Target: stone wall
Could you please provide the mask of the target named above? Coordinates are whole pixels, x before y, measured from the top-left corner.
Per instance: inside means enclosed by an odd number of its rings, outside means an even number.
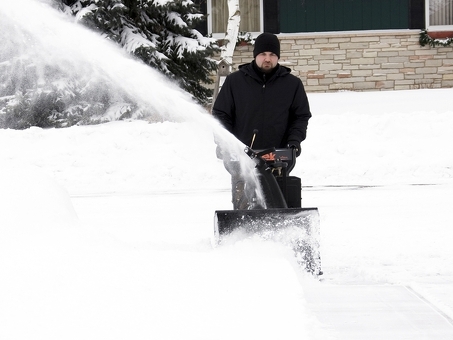
[[[446,88],[453,87],[453,46],[441,47],[419,46],[419,30],[404,30],[402,31],[374,31],[358,32],[283,34],[278,35],[281,43],[280,64],[290,67],[293,74],[301,78],[308,92],[329,92],[342,90],[359,91],[386,90],[401,90],[427,88]],[[252,58],[253,45],[237,46],[232,64],[235,70],[239,64],[250,62]]]

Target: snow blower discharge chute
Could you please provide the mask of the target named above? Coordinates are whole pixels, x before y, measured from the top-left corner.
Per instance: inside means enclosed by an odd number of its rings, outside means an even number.
[[[240,167],[237,161],[224,161],[225,166],[232,175],[233,206],[234,210],[221,210],[215,211],[215,222],[214,231],[217,244],[221,244],[227,235],[239,232],[251,235],[257,235],[266,240],[271,240],[283,243],[294,251],[297,261],[305,270],[316,275],[321,275],[319,212],[317,208],[301,208],[301,182],[300,178],[289,175],[296,163],[296,151],[290,148],[286,149],[271,149],[255,151],[247,146],[244,151],[256,164],[254,171],[261,189],[262,199],[258,200],[258,188],[240,175]]]

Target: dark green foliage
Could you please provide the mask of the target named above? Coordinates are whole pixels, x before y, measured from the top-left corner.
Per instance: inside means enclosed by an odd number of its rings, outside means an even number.
[[[60,113],[64,108],[64,104],[60,101],[56,92],[29,92],[25,93],[17,93],[16,98],[17,104],[6,107],[6,114],[3,123],[10,128],[15,129],[25,129],[34,126],[45,128],[52,127],[58,124]]]
[[[450,46],[453,42],[453,38],[435,39],[431,38],[429,35],[427,30],[423,30],[420,34],[419,38],[419,42],[421,46],[425,46],[428,45],[432,47],[435,47],[440,46],[445,47]]]
[[[208,89],[201,84],[212,84],[211,73],[216,70],[217,62],[211,58],[219,49],[215,41],[202,36],[194,28],[203,17],[192,2],[180,0],[168,1],[163,6],[153,0],[79,0],[70,7],[75,16],[82,8],[87,9],[91,5],[92,9],[86,11],[81,21],[87,26],[97,30],[104,36],[111,40],[116,42],[129,52],[175,81],[184,89],[193,95],[196,100],[202,104],[206,104],[213,91]]]
[[[41,56],[31,53],[13,57],[8,62],[0,66],[0,124],[0,128],[24,129],[34,126],[45,128],[52,127],[67,127],[77,124],[88,124],[105,122],[110,119],[104,115],[118,101],[124,103],[121,112],[115,113],[118,119],[125,118],[124,113],[133,111],[135,107],[129,99],[124,94],[112,92],[107,84],[90,73],[74,74],[77,72],[70,72],[69,68],[63,69],[57,65],[52,65],[43,61]]]

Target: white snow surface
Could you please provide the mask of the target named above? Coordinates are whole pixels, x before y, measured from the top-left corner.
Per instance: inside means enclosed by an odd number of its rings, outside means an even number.
[[[337,287],[350,287],[341,292],[358,292],[355,287],[402,287],[414,292],[451,323],[453,316],[453,240],[451,199],[453,191],[453,111],[451,104],[452,89],[421,90],[385,92],[309,94],[313,116],[293,175],[301,177],[303,184],[303,206],[320,208],[323,279],[316,278],[299,268],[292,253],[281,244],[256,238],[231,238],[219,248],[213,244],[214,210],[231,209],[230,178],[221,161],[216,158],[214,137],[233,151],[242,152],[243,147],[186,94],[144,65],[127,57],[125,53],[92,33],[68,22],[35,1],[18,0],[0,8],[1,23],[22,31],[34,39],[28,48],[37,48],[46,60],[84,72],[103,72],[114,88],[119,87],[161,116],[163,122],[125,121],[93,126],[79,126],[63,129],[0,130],[0,339],[346,339],[313,308],[320,291],[335,297]],[[344,296],[331,304],[341,312],[348,306],[340,303]],[[365,331],[375,335],[380,326],[378,322]],[[406,338],[403,328],[394,333],[394,339]],[[365,339],[367,334],[359,334],[353,339]]]
[[[453,112],[448,102],[452,89],[383,92],[309,94],[313,115],[298,163],[293,173],[303,179],[303,206],[319,207],[321,221],[323,280],[318,280],[298,267],[292,254],[280,244],[253,238],[235,239],[220,247],[213,246],[213,218],[215,209],[230,209],[230,178],[221,161],[216,158],[212,131],[193,121],[153,123],[142,121],[116,122],[94,126],[80,126],[63,129],[0,130],[0,273],[0,338],[5,339],[289,339],[297,338],[334,339],[336,334],[322,325],[306,303],[305,290],[328,285],[374,284],[406,285],[427,299],[449,317],[453,317],[452,217],[453,155],[450,149],[453,144]]]

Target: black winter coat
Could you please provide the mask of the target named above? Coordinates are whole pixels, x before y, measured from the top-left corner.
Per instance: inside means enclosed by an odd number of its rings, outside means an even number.
[[[254,129],[258,130],[253,147],[255,149],[264,149],[274,147],[280,148],[287,147],[288,143],[292,141],[301,142],[305,139],[308,122],[311,116],[308,100],[301,80],[295,76],[290,74],[291,70],[286,67],[279,65],[275,73],[265,82],[254,69],[251,62],[240,66],[239,70],[227,76],[220,90],[213,107],[212,113],[223,125],[229,131],[239,139],[244,144],[250,146]]]

